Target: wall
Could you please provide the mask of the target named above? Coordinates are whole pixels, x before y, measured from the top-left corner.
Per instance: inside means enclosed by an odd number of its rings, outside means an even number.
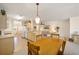
[[[60,21],[48,21],[47,23],[48,25],[52,25],[53,29],[54,28],[57,26],[61,27],[60,28],[59,32],[60,34],[60,36],[69,37],[70,33],[70,25],[69,20],[62,20]]]
[[[7,16],[6,15],[2,15],[0,12],[0,30],[2,30],[8,27],[6,25],[7,23]]]
[[[79,17],[70,17],[70,35],[71,35],[76,32],[78,32],[79,34]]]

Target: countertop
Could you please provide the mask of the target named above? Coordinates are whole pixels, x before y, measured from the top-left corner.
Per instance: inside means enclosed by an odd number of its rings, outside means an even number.
[[[9,34],[5,35],[0,35],[0,39],[3,38],[1,39],[6,38],[14,37],[14,35],[12,34]]]

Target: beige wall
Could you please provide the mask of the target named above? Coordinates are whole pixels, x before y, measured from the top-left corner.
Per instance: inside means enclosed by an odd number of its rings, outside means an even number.
[[[7,15],[1,15],[1,12],[0,15],[0,30],[5,29],[7,26]]]

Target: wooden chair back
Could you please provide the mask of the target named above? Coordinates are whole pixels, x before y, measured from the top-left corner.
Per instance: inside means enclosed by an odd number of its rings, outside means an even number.
[[[28,41],[28,55],[38,55],[39,53],[40,47],[38,46],[33,45],[32,43]]]
[[[55,38],[59,38],[60,37],[59,34],[51,34],[51,37]]]
[[[66,41],[63,41],[63,43],[60,50],[58,51],[58,55],[63,55],[64,49],[65,49]]]

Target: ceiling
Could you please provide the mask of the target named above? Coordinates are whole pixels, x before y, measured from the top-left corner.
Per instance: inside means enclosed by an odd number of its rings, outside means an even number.
[[[48,21],[48,20],[52,21],[53,20],[66,20],[70,17],[79,16],[79,4],[77,3],[40,3],[39,6],[39,15],[42,21],[43,20]],[[36,15],[36,4],[34,3],[0,3],[0,9],[5,9],[6,10],[8,15],[21,15],[26,17],[26,19],[35,19]]]

